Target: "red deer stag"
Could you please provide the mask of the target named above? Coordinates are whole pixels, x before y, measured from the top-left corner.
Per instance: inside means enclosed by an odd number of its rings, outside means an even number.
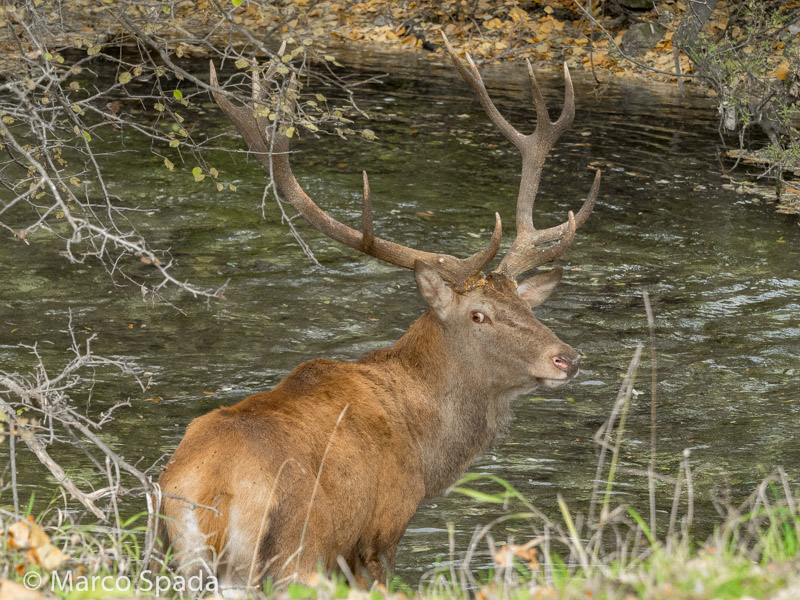
[[[269,137],[270,122],[254,115],[253,107],[234,105],[220,89],[212,63],[210,81],[216,102],[231,119],[253,153],[269,169],[280,192],[315,228],[345,245],[379,259],[414,271],[418,288],[429,308],[391,348],[375,351],[353,363],[319,359],[301,364],[269,391],[258,393],[193,420],[160,479],[166,530],[180,568],[185,574],[207,569],[217,574],[221,588],[243,588],[271,576],[276,581],[307,581],[320,567],[327,572],[343,562],[361,582],[386,579],[385,567],[394,565],[396,548],[420,502],[449,487],[490,444],[510,419],[510,400],[539,386],[556,387],[566,384],[578,371],[580,355],[535,318],[531,310],[548,297],[561,278],[561,269],[538,272],[517,285],[517,277],[562,255],[592,210],[599,190],[600,172],[579,212],[558,226],[537,231],[532,222],[532,210],[547,153],[574,119],[574,92],[565,66],[565,100],[561,116],[552,123],[530,64],[528,70],[537,117],[534,134],[522,135],[497,111],[470,56],[465,65],[447,43],[447,48],[461,76],[473,89],[492,122],[522,152],[523,168],[516,210],[517,236],[497,268],[486,276],[482,271],[498,252],[501,230],[499,215],[488,246],[466,259],[408,248],[374,236],[368,182],[364,175],[363,220],[361,232],[330,217],[302,190],[291,170],[286,136]]]

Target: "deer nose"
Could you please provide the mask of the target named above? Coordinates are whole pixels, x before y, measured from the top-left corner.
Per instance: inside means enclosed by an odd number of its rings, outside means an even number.
[[[573,377],[578,372],[580,361],[580,354],[574,352],[570,354],[559,354],[552,358],[553,362],[558,369],[566,373],[569,377]]]

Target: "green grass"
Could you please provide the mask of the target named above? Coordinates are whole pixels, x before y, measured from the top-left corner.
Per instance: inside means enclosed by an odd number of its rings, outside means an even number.
[[[269,582],[253,596],[293,600],[345,598],[364,600],[410,596],[447,600],[476,597],[482,600],[511,600],[537,598],[620,600],[668,598],[700,600],[730,600],[744,598],[786,600],[800,599],[800,519],[795,498],[785,495],[779,470],[753,493],[748,510],[734,511],[728,519],[719,523],[708,540],[695,540],[685,531],[658,538],[638,512],[629,507],[613,510],[605,523],[574,518],[563,500],[559,500],[561,519],[546,522],[546,530],[536,524],[546,518],[506,482],[494,476],[467,475],[454,490],[483,502],[508,504],[510,518],[527,518],[540,533],[525,545],[495,546],[495,563],[492,569],[472,564],[470,548],[455,551],[456,566],[440,569],[412,588],[394,578],[389,588],[377,587],[368,592],[351,588],[342,575],[321,576],[314,586],[294,584],[283,590],[273,589]],[[41,574],[46,588],[55,577],[62,582],[72,573],[73,590],[56,589],[50,596],[72,600],[129,597],[155,597],[155,582],[148,590],[114,589],[113,580],[121,575],[135,583],[145,566],[140,564],[145,514],[121,522],[119,527],[97,524],[57,523],[58,516],[46,511],[37,521],[53,543],[71,557],[53,575],[32,561],[28,550],[10,547],[7,528],[14,520],[5,509],[1,513],[3,533],[0,555],[0,577],[21,583],[29,572]],[[208,597],[213,590],[174,590],[175,574],[166,569],[160,573],[159,595],[167,597]],[[480,480],[489,481],[498,488],[496,493],[473,491],[468,484]],[[81,576],[94,577],[94,589],[76,589]],[[488,538],[489,526],[473,540],[472,552]],[[602,532],[626,532],[612,545]],[[107,575],[106,586],[113,589],[102,590],[99,581]],[[514,512],[515,505],[521,505],[527,512]]]

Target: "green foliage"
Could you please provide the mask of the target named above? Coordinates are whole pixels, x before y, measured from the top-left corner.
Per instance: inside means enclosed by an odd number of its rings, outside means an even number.
[[[288,586],[287,592],[291,600],[303,600],[316,597],[316,591],[312,588],[304,585],[293,583]]]
[[[759,152],[769,163],[768,173],[780,182],[785,171],[800,167],[800,158],[797,103],[800,96],[800,42],[788,30],[788,16],[780,5],[759,0],[749,0],[732,6],[733,10],[727,26],[715,38],[702,32],[683,48],[696,66],[696,70],[717,93],[722,131],[736,134],[741,144],[747,142],[746,134],[756,126],[766,135],[767,143],[758,151],[756,146],[749,150]]]

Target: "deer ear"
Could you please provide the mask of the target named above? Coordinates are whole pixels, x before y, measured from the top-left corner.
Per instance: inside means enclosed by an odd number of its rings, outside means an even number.
[[[520,297],[528,303],[531,308],[542,304],[550,295],[560,281],[563,273],[562,268],[557,268],[552,270],[539,272],[527,279],[517,288],[517,292]]]
[[[415,276],[419,292],[434,312],[442,319],[453,298],[453,292],[451,288],[447,286],[442,277],[430,266],[420,260],[416,260],[414,268]]]

